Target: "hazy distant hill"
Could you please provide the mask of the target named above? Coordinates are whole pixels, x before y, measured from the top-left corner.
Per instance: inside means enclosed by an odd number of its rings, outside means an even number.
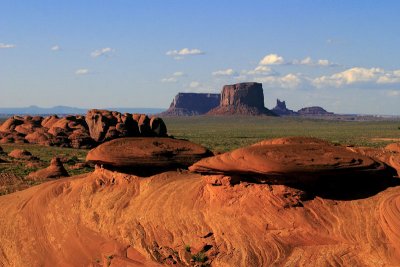
[[[28,107],[12,108],[0,108],[0,114],[5,115],[33,115],[40,114],[44,115],[49,114],[86,114],[88,109],[84,108],[77,108],[65,106],[57,106],[49,108],[44,108],[32,105]],[[128,112],[129,113],[138,113],[153,114],[160,113],[166,109],[160,108],[103,108],[109,110],[118,111],[122,113]]]

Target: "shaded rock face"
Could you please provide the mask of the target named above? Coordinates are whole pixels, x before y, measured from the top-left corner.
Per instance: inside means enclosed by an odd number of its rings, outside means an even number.
[[[258,183],[281,184],[300,189],[313,195],[318,195],[327,198],[344,199],[369,196],[397,183],[398,179],[393,178],[396,174],[395,170],[380,161],[361,154],[350,151],[346,147],[335,146],[322,140],[311,138],[282,138],[275,140],[265,140],[254,145],[242,148],[216,156],[203,159],[197,162],[188,169],[191,171],[211,175],[219,175],[237,177]]]
[[[335,114],[333,112],[329,112],[324,109],[321,107],[315,106],[311,106],[313,107],[306,107],[299,110],[298,109],[298,114],[301,115],[331,115]]]
[[[199,160],[212,154],[209,150],[201,146],[185,140],[180,140],[169,138],[148,138],[133,137],[129,138],[120,138],[102,144],[89,152],[86,158],[86,162],[103,165],[107,168],[116,169],[140,175],[147,175],[161,172],[167,170],[175,170],[180,167],[187,167]]]
[[[274,115],[274,113],[267,109],[264,105],[264,97],[262,85],[261,83],[250,82],[248,83],[241,83],[230,85],[224,85],[221,95],[220,105],[207,113],[209,115]]]
[[[298,114],[294,111],[289,109],[287,109],[285,101],[281,101],[278,99],[277,98],[277,103],[275,107],[271,110],[276,114],[279,115],[296,115]]]
[[[201,115],[206,113],[220,104],[220,94],[198,93],[178,93],[173,100],[171,104],[169,109],[161,114],[163,116],[184,116]]]
[[[86,116],[68,116],[60,118],[55,115],[44,118],[39,116],[32,117],[28,116],[22,117],[15,116],[5,121],[0,127],[0,143],[31,143],[52,146],[80,148],[92,148],[100,143],[117,138],[123,137],[140,136],[148,137],[161,136],[167,136],[167,129],[165,123],[161,118],[155,117],[150,118],[144,114],[131,114],[127,113],[123,114],[114,111],[100,110],[89,110]]]
[[[46,168],[33,172],[28,175],[28,178],[34,180],[39,180],[53,178],[68,177],[69,175],[65,168],[64,167],[60,159],[61,158],[56,157],[51,160],[50,166]]]

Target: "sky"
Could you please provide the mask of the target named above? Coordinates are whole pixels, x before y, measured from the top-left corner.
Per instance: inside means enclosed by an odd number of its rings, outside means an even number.
[[[31,1],[0,0],[0,107],[22,107],[32,105],[47,107],[62,105],[87,108],[122,107],[140,107],[167,108],[177,92],[220,92],[224,84],[255,81],[263,84],[266,107],[273,108],[277,98],[286,101],[288,108],[295,110],[308,106],[321,106],[334,113],[400,115],[400,1],[302,0],[217,0],[84,0],[45,0]]]

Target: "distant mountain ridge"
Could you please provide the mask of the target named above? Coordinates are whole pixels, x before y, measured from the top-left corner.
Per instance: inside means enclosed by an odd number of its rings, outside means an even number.
[[[5,115],[36,115],[55,114],[59,115],[68,114],[85,114],[90,108],[78,108],[66,106],[57,106],[49,108],[45,108],[34,105],[28,107],[8,108],[0,108],[0,114]],[[160,113],[166,109],[160,108],[111,108],[107,107],[102,109],[117,111],[123,113],[136,113],[155,114]]]

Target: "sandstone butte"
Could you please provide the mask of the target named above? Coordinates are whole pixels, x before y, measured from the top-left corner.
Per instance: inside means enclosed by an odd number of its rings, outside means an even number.
[[[251,82],[247,82],[245,83],[241,83],[230,85],[225,85],[222,90],[221,94],[221,98],[219,106],[209,111],[206,115],[246,115],[244,116],[253,115],[276,115],[264,106],[264,97],[262,85],[261,83]]]
[[[320,192],[308,192],[308,188],[294,187],[308,181],[302,180],[292,186],[280,183],[247,180],[248,176],[235,173],[239,180],[235,183],[211,184],[207,177],[216,175],[182,171],[169,171],[146,178],[98,167],[93,173],[51,181],[22,191],[0,197],[0,262],[5,266],[158,266],[163,265],[190,266],[203,264],[194,260],[201,260],[212,266],[400,266],[400,190],[398,178],[391,176],[391,168],[375,158],[371,159],[366,154],[379,154],[381,150],[362,154],[354,152],[357,148],[331,148],[329,144],[316,140],[282,139],[278,141],[269,141],[245,148],[243,157],[248,157],[258,148],[263,152],[253,153],[259,162],[267,147],[274,147],[272,155],[289,151],[299,153],[307,153],[290,149],[277,150],[277,145],[301,149],[319,146],[328,153],[324,156],[330,160],[326,166],[321,166],[322,170],[335,169],[335,161],[348,173],[347,178],[341,184],[344,188],[355,181],[363,191],[364,176],[382,181],[378,192],[368,192],[361,197],[356,195],[345,199],[326,197]],[[243,169],[254,178],[265,167],[259,166],[253,170],[238,159],[240,164],[231,168]],[[308,165],[320,166],[321,159],[301,163],[293,154],[287,156],[300,164],[300,169]],[[212,162],[230,155],[237,153],[233,151],[200,161]],[[392,156],[398,156],[398,153],[382,150]],[[217,175],[227,177],[231,175],[224,171]],[[352,176],[351,169],[359,170]],[[313,177],[315,172],[309,171],[309,176]],[[344,159],[334,159],[340,154]],[[356,162],[349,161],[349,154]],[[275,170],[285,171],[275,166]]]

